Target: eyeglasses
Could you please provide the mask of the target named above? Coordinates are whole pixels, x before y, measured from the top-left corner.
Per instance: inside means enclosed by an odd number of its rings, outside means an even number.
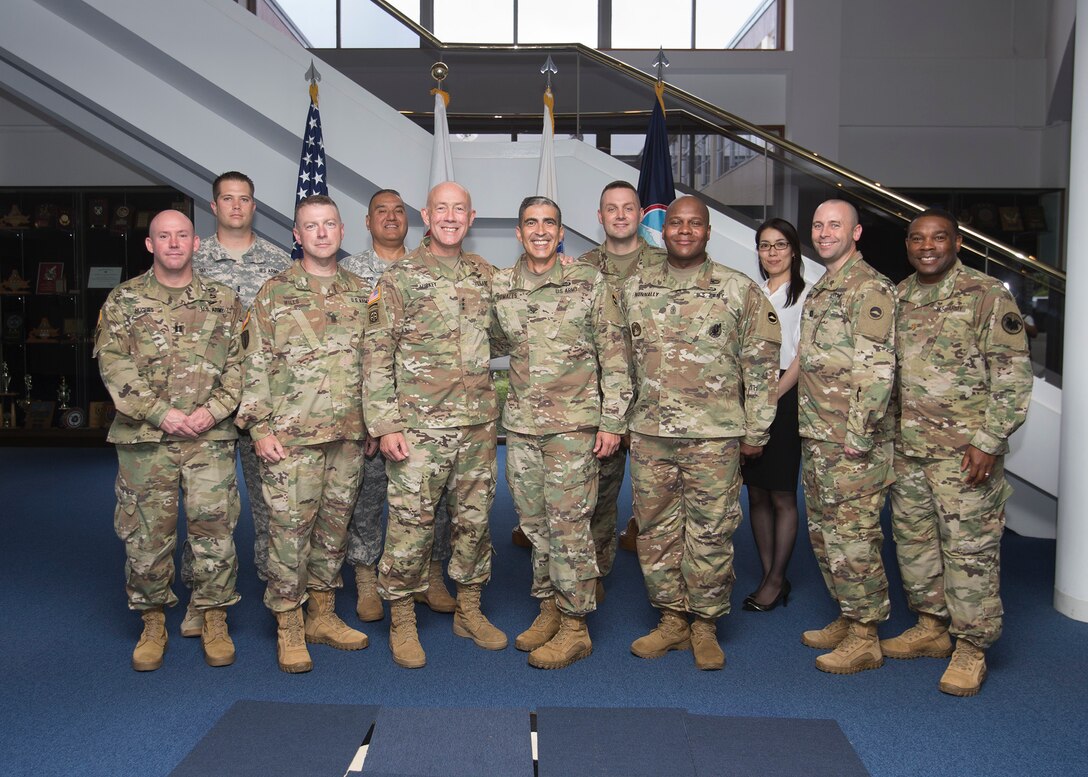
[[[780,240],[773,243],[764,241],[759,243],[757,247],[760,252],[768,252],[772,247],[778,252],[783,252],[790,248],[790,244],[785,240]]]

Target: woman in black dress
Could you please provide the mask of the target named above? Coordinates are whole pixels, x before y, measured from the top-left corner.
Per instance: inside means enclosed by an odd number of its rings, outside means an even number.
[[[744,610],[765,612],[788,603],[790,588],[786,573],[798,531],[797,485],[801,451],[798,430],[797,384],[799,371],[797,349],[800,333],[800,316],[808,289],[802,276],[802,259],[797,231],[787,220],[773,218],[760,225],[755,234],[762,281],[761,287],[777,312],[782,330],[781,370],[776,417],[770,429],[770,438],[761,457],[742,464],[742,475],[748,491],[750,523],[764,573],[760,585],[744,602]]]

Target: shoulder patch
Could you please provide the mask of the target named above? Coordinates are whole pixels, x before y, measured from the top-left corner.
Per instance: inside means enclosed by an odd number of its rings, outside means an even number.
[[[854,324],[854,331],[870,339],[881,341],[887,338],[893,326],[894,310],[894,301],[886,291],[881,289],[868,291],[862,300],[859,314]]]
[[[767,342],[781,343],[782,339],[779,317],[762,291],[753,286],[749,299],[756,298],[760,306],[755,316],[754,336]]]
[[[381,299],[381,291],[380,284],[375,284],[374,288],[368,298],[367,303],[369,305],[376,303]]]
[[[991,334],[991,342],[995,345],[1018,350],[1027,350],[1027,337],[1023,319],[1016,306],[1015,302],[1009,297],[1003,296],[996,300],[994,308],[993,319],[997,323]]]

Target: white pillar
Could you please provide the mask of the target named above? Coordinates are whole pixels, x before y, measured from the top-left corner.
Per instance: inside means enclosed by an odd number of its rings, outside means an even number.
[[[1088,443],[1088,361],[1083,352],[1084,337],[1088,330],[1088,264],[1088,256],[1082,256],[1079,247],[1088,244],[1088,0],[1077,0],[1077,20],[1074,47],[1079,56],[1075,56],[1070,149],[1070,174],[1066,245],[1068,249],[1062,396],[1062,430],[1060,448],[1056,566],[1054,605],[1058,611],[1076,620],[1088,621]]]

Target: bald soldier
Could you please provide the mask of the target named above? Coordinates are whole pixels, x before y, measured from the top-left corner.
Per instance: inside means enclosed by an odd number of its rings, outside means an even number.
[[[488,329],[492,312],[492,266],[479,256],[463,250],[462,245],[475,216],[469,193],[457,183],[445,182],[431,189],[422,216],[431,233],[414,252],[390,266],[369,298],[364,355],[366,421],[371,435],[380,439],[380,449],[387,462],[389,516],[384,549],[378,568],[379,592],[391,605],[390,645],[395,663],[408,669],[425,666],[426,657],[417,634],[413,595],[427,590],[434,534],[434,513],[443,488],[447,488],[452,527],[452,555],[447,569],[458,590],[452,632],[487,650],[505,649],[508,638],[481,613],[480,601],[484,584],[490,579],[492,550],[488,518],[495,491],[497,399],[491,374]]]
[[[625,428],[631,389],[622,321],[613,293],[597,269],[579,261],[564,267],[556,256],[564,234],[559,206],[546,196],[531,196],[521,202],[515,233],[524,250],[513,268],[496,271],[493,285],[495,312],[491,332],[500,352],[510,353],[510,390],[503,412],[503,425],[507,432],[507,480],[523,531],[532,544],[533,596],[539,600],[540,613],[529,628],[516,638],[515,647],[529,653],[528,664],[543,669],[558,669],[589,656],[593,647],[584,619],[596,606],[597,569],[589,521],[597,498],[597,462],[614,456]]]
[[[663,233],[668,259],[625,281],[620,299],[632,340],[636,398],[630,417],[634,512],[638,527],[638,554],[651,604],[660,611],[660,625],[631,644],[632,653],[642,658],[658,658],[670,651],[692,648],[697,669],[720,670],[726,661],[716,635],[716,621],[729,612],[734,573],[732,537],[740,521],[740,459],[760,456],[776,412],[781,333],[776,313],[758,286],[746,276],[712,261],[705,250],[710,236],[709,210],[697,197],[685,196],[674,201],[667,210]]]
[[[385,505],[388,482],[386,477],[384,456],[378,451],[378,440],[367,438],[362,483],[349,529],[348,562],[354,567],[357,591],[357,615],[364,622],[380,621],[384,616],[383,604],[377,589],[376,565],[382,549],[383,530],[381,518]],[[361,277],[368,296],[375,287],[380,277],[390,265],[407,255],[404,241],[409,227],[404,203],[399,193],[391,189],[381,189],[371,196],[365,221],[372,240],[372,247],[342,260],[339,265]],[[450,558],[449,516],[444,495],[436,509],[435,528],[435,541],[429,565],[429,583],[425,592],[417,596],[417,601],[424,601],[435,612],[454,612],[456,603],[446,588],[443,576],[443,562]]]
[[[911,221],[906,240],[907,258],[916,272],[900,284],[897,334],[900,416],[895,443],[895,483],[892,488],[893,528],[899,565],[910,608],[918,614],[918,623],[899,636],[880,642],[884,656],[904,659],[953,656],[939,683],[940,691],[961,697],[977,694],[986,676],[985,651],[998,639],[1002,628],[1002,607],[999,590],[1000,542],[1004,525],[1004,505],[1012,491],[1004,475],[1004,456],[1008,451],[1008,437],[1025,421],[1033,380],[1024,323],[1013,297],[998,279],[964,266],[957,257],[962,241],[956,219],[942,210],[926,210]]]
[[[347,626],[335,612],[335,592],[342,584],[340,572],[346,554],[348,526],[359,489],[366,431],[363,421],[361,351],[366,311],[366,293],[359,278],[338,266],[337,258],[344,232],[338,207],[328,196],[314,194],[296,203],[294,237],[302,249],[302,258],[264,284],[257,295],[242,336],[245,351],[243,392],[236,423],[250,432],[261,467],[263,497],[270,513],[268,579],[263,602],[277,619],[277,657],[279,669],[290,674],[311,671],[312,662],[306,643],[321,643],[344,651],[367,648],[368,636]],[[301,607],[308,602],[305,619]]]
[[[803,632],[802,642],[810,647],[832,651],[816,658],[817,669],[834,674],[849,674],[883,665],[876,625],[887,619],[890,611],[887,581],[881,559],[882,536],[880,516],[892,478],[893,417],[887,411],[895,372],[895,290],[890,281],[866,263],[856,245],[862,231],[855,208],[843,200],[827,200],[814,211],[811,241],[827,272],[812,286],[802,313],[799,353],[799,430],[802,441],[802,471],[811,543],[826,585],[841,614],[825,628]]]
[[[94,350],[104,382],[118,410],[108,435],[118,454],[115,529],[125,546],[128,607],[140,612],[145,626],[131,658],[137,672],[159,669],[167,644],[163,608],[178,603],[170,587],[174,577],[173,555],[177,537],[178,493],[182,491],[193,560],[191,605],[200,615],[202,644],[207,664],[220,667],[233,663],[236,651],[227,631],[225,608],[240,600],[236,591],[237,559],[232,535],[240,512],[234,464],[237,433],[232,422],[241,387],[239,336],[242,324],[242,305],[232,289],[193,273],[192,257],[199,244],[191,221],[179,211],[166,210],[152,218],[145,244],[152,255],[151,270],[118,286],[109,295],[101,311]]]

